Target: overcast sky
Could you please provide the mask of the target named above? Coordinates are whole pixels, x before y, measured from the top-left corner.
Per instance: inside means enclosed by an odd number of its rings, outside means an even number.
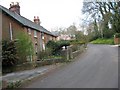
[[[20,8],[21,15],[33,21],[34,16],[39,16],[39,17],[41,21],[41,25],[45,27],[46,29],[50,30],[57,27],[59,28],[60,27],[67,27],[74,23],[78,26],[80,22],[80,18],[82,17],[81,14],[82,4],[82,0],[0,0],[0,5],[5,6],[3,7],[9,8],[11,2],[19,2],[20,4],[21,10]]]

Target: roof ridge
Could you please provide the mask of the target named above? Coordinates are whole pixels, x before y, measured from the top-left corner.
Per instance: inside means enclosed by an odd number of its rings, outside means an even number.
[[[1,9],[6,13],[16,20],[23,25],[34,29],[39,31],[42,32],[55,36],[56,35],[54,35],[49,31],[42,26],[35,23],[25,17],[21,15],[15,14],[17,13],[12,12],[8,9],[5,7],[1,5],[0,4],[0,9]]]

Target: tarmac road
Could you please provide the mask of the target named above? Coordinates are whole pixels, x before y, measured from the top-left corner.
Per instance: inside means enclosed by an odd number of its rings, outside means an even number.
[[[77,56],[77,60],[65,66],[61,67],[48,75],[44,78],[40,79],[38,77],[38,79],[27,86],[24,88],[118,88],[118,47],[113,45],[97,45],[89,44],[88,47],[87,51],[78,57]]]

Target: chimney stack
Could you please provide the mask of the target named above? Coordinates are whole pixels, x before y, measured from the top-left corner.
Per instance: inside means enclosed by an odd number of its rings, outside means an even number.
[[[38,17],[34,16],[34,21],[35,23],[40,25],[41,22],[40,21],[39,17],[37,16]]]
[[[9,10],[16,13],[20,15],[20,7],[18,2],[14,3],[15,2],[11,2]]]

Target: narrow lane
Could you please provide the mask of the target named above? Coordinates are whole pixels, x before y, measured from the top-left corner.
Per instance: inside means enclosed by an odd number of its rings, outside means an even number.
[[[41,80],[42,79],[36,79],[38,80],[34,82],[27,86],[25,87],[28,88],[118,88],[118,47],[117,47],[113,45],[94,45],[90,44],[89,46],[88,44],[88,49],[85,53],[81,55],[76,59],[79,59],[57,70],[52,73],[51,73],[46,77]]]

